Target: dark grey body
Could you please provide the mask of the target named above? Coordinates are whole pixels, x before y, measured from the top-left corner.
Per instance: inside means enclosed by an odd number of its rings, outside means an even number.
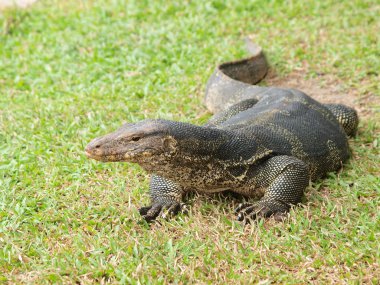
[[[87,149],[95,159],[104,160],[105,153],[114,153],[123,143],[132,149],[118,159],[116,154],[108,155],[112,161],[126,160],[139,163],[144,169],[153,174],[150,186],[152,205],[140,209],[140,213],[149,221],[166,212],[175,213],[180,209],[183,195],[186,191],[215,192],[230,190],[248,197],[261,198],[258,202],[241,204],[237,209],[239,220],[254,219],[258,216],[281,215],[289,210],[290,206],[299,202],[310,180],[316,180],[331,171],[336,171],[349,156],[348,135],[354,135],[359,120],[354,109],[338,104],[323,105],[298,90],[255,86],[265,75],[268,67],[261,49],[251,45],[254,55],[249,59],[220,65],[209,80],[206,90],[205,102],[209,110],[216,113],[204,126],[200,126],[163,120],[149,120],[126,126],[111,134],[93,141]],[[147,138],[134,143],[132,139],[119,141],[123,134],[130,138],[137,133]],[[131,158],[130,153],[139,149],[148,155]],[[151,151],[155,145],[160,145],[160,151]]]
[[[314,180],[326,174],[327,172],[334,171],[340,168],[342,161],[345,161],[349,156],[349,148],[346,133],[335,117],[328,108],[308,96],[299,90],[272,88],[261,88],[265,90],[256,95],[252,92],[251,96],[258,100],[255,105],[234,115],[230,118],[214,126],[217,128],[234,131],[238,134],[253,138],[268,149],[272,150],[272,155],[286,155],[295,157],[303,161],[308,165],[310,172],[310,178]],[[213,117],[209,124],[212,125]]]

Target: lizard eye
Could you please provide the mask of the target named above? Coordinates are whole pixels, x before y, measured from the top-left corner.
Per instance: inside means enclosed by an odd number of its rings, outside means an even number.
[[[140,140],[140,137],[138,136],[134,136],[130,139],[133,141],[135,141],[135,142]]]

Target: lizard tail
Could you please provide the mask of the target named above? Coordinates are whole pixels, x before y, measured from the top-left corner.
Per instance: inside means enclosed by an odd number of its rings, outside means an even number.
[[[359,120],[358,117],[357,113],[354,109],[344,105],[340,104],[324,104],[324,106],[328,108],[330,111],[335,117],[344,129],[347,135],[350,136],[354,136],[356,133]]]
[[[209,110],[214,113],[221,111],[227,106],[231,105],[236,102],[241,100],[241,96],[247,88],[252,88],[252,85],[256,84],[264,78],[268,71],[269,66],[261,47],[246,39],[247,48],[251,56],[245,59],[223,63],[218,66],[208,81],[206,88],[205,103]],[[257,89],[261,89],[258,86]]]

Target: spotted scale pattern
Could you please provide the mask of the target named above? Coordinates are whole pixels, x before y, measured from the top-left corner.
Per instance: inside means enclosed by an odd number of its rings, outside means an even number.
[[[332,113],[344,129],[347,135],[351,136],[355,135],[359,121],[357,113],[354,109],[344,105],[340,104],[325,104],[324,106]]]
[[[334,104],[322,105],[299,90],[268,87],[255,86],[267,73],[268,65],[260,48],[256,53],[249,59],[223,64],[218,67],[207,83],[205,101],[207,108],[216,114],[202,127],[176,122],[160,120],[159,124],[164,125],[166,130],[164,136],[169,132],[173,151],[144,157],[133,161],[138,163],[152,175],[150,186],[152,202],[150,206],[141,208],[140,212],[147,221],[152,221],[164,212],[174,214],[182,209],[182,196],[186,191],[215,192],[230,190],[250,198],[260,199],[255,202],[242,203],[236,210],[239,221],[253,220],[259,217],[277,216],[286,213],[292,205],[299,203],[308,183],[322,177],[331,171],[336,171],[349,156],[349,149],[347,137],[355,134],[358,123],[356,111],[343,105]]]

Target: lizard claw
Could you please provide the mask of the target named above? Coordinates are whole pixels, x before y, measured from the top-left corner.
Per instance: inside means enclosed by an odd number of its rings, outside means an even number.
[[[169,217],[177,215],[180,212],[185,214],[188,212],[184,203],[172,202],[156,202],[149,206],[140,208],[139,211],[140,215],[148,222],[152,222],[158,217],[165,219]]]
[[[239,204],[237,208],[235,209],[235,213],[237,213],[237,221],[241,221],[245,224],[249,223],[260,218],[267,218],[272,216],[274,217],[276,221],[281,221],[284,219],[286,211],[285,212],[277,209],[274,209],[265,203],[260,203],[260,201],[256,203],[243,203]]]

